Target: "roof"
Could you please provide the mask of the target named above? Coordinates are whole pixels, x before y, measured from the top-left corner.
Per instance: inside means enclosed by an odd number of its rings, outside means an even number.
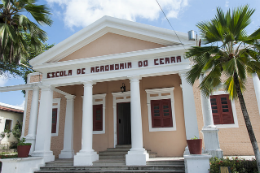
[[[0,102],[0,110],[11,112],[19,113],[23,113],[24,111],[24,109],[20,107],[7,104],[3,103]]]
[[[95,40],[100,37],[107,33],[113,33],[142,40],[164,45],[167,46],[172,46],[176,45],[177,46],[182,44],[186,45],[187,44],[191,44],[188,38],[188,33],[175,32],[178,34],[178,39],[174,31],[162,28],[152,26],[140,23],[115,18],[113,17],[105,16],[71,36],[43,53],[34,58],[30,60],[30,64],[35,68],[44,64],[53,63],[57,62],[67,56],[86,45],[87,45]]]

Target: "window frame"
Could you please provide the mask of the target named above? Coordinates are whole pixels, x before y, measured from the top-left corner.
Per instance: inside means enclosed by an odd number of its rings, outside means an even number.
[[[175,115],[174,98],[174,87],[169,87],[171,88],[163,88],[157,89],[159,88],[153,89],[147,89],[145,90],[147,94],[147,102],[148,114],[149,128],[149,132],[153,132],[168,131],[176,131],[176,120]],[[152,127],[152,118],[151,105],[151,101],[154,100],[162,100],[164,99],[170,99],[171,105],[172,117],[172,121],[173,127]],[[159,95],[157,96],[150,96],[152,95]],[[169,94],[167,95],[162,95],[164,94]]]
[[[10,128],[10,132],[13,128],[13,119],[7,118],[6,117],[5,121],[4,125],[5,123],[4,128],[5,131],[6,121],[6,120],[10,120],[11,121],[10,125],[11,123]]]
[[[101,105],[102,103],[102,131],[93,131],[93,134],[105,134],[105,113],[106,103],[105,105],[106,101],[106,94],[96,94],[94,95],[93,96],[93,106],[96,105]],[[96,100],[100,100],[101,101],[96,101]],[[101,100],[102,98],[102,102]]]
[[[235,101],[234,100],[230,100],[231,104],[231,108],[233,113],[234,124],[215,124],[217,125],[213,124],[218,128],[237,128],[239,127],[237,117],[236,109],[235,105]],[[211,96],[215,95],[230,94],[224,91],[215,91],[217,92],[213,92],[211,95]],[[208,98],[210,103],[211,103],[210,101],[210,97]],[[212,116],[214,115],[212,114],[211,114]],[[210,107],[211,109],[211,104]],[[213,122],[214,124],[214,119]],[[212,112],[212,109],[211,110]]]
[[[92,134],[105,134],[105,116],[106,100],[106,94],[94,94],[96,95],[92,95],[92,118],[93,116],[93,107],[94,105],[98,105],[102,104],[103,105],[102,108],[103,108],[102,111],[103,114],[102,115],[103,123],[102,121],[103,129],[102,131],[93,131],[92,129]],[[82,114],[83,112],[83,108],[84,96],[80,96],[82,97]],[[102,98],[102,101],[95,101],[97,100],[101,100]],[[93,121],[92,122],[93,124]]]
[[[57,116],[56,129],[56,133],[51,133],[51,136],[58,136],[59,132],[59,124],[60,110],[60,104],[61,98],[55,98],[53,99],[52,107],[52,109],[57,108]],[[53,104],[57,104],[55,105],[53,105]],[[51,125],[52,127],[52,124]]]

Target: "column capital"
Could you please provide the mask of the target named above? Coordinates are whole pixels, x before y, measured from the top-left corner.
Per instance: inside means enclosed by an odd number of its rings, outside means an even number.
[[[179,75],[181,78],[186,77],[186,75],[188,70],[183,70],[185,71],[179,71]]]
[[[138,82],[143,78],[140,76],[128,76],[128,77],[131,83],[132,82],[137,82],[138,80]]]
[[[39,85],[40,88],[43,92],[43,90],[46,91],[52,91],[53,89],[51,85]]]
[[[39,85],[37,84],[33,84],[32,87],[33,90],[39,90]]]
[[[72,95],[67,95],[64,97],[68,100],[74,100],[76,96]]]
[[[83,81],[84,88],[86,86],[92,86],[97,83],[92,80],[85,80],[87,81]]]

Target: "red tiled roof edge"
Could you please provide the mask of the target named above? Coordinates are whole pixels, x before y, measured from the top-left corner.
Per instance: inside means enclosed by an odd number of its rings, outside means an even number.
[[[0,110],[11,112],[22,113],[25,111],[21,110],[20,110],[12,108],[1,106],[0,105]]]

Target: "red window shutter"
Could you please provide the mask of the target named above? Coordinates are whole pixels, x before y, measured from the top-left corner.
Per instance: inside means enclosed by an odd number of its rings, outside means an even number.
[[[160,100],[152,100],[151,103],[151,110],[152,114],[151,112],[152,118],[152,127],[162,127],[162,120],[160,112],[161,112]]]
[[[51,133],[56,133],[57,121],[57,117],[58,109],[57,108],[53,108],[52,111],[52,126]]]
[[[170,99],[165,99],[161,100],[152,100],[151,103],[151,110],[152,122],[152,126],[153,128],[160,127],[173,127],[172,118],[171,103]]]
[[[216,95],[210,96],[211,105],[214,122],[214,124],[234,124],[233,114],[231,105],[231,101],[229,99],[229,95],[227,94],[223,94],[221,95]]]
[[[227,94],[222,94],[224,95],[219,95],[219,100],[221,107],[220,107],[222,114],[222,124],[234,124],[233,114],[231,106],[231,101],[229,99],[229,95]]]
[[[220,107],[218,103],[218,96],[216,95],[212,95],[214,96],[210,96],[210,99],[212,111],[213,119],[215,125],[217,124],[221,124],[221,113],[219,107]]]
[[[173,127],[172,118],[171,104],[171,100],[169,99],[165,99],[161,100],[161,113],[163,121],[163,127]]]
[[[93,105],[93,131],[102,131],[103,129],[103,106],[102,104],[100,105]]]

